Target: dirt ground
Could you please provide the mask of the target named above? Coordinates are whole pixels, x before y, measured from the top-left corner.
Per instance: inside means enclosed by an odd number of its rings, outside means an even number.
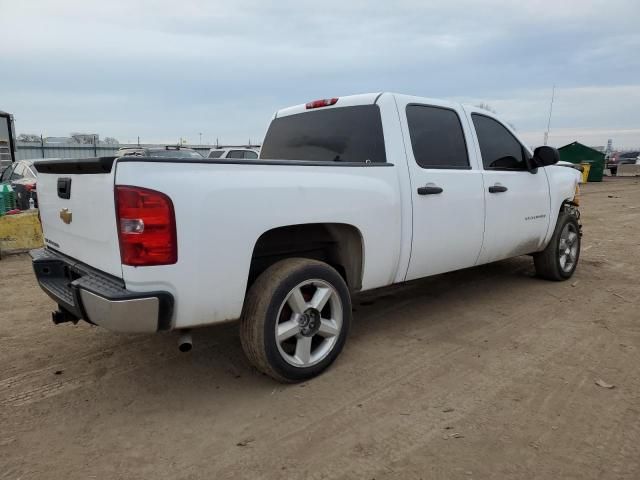
[[[356,299],[353,331],[340,358],[326,374],[302,385],[282,386],[252,370],[243,356],[234,324],[194,332],[194,349],[189,355],[177,352],[175,333],[152,336],[120,336],[85,324],[53,326],[48,317],[54,305],[38,288],[25,255],[0,260],[0,478],[19,479],[175,479],[338,478],[371,479],[456,478],[640,479],[640,182],[634,178],[613,179],[583,187],[582,206],[584,230],[582,257],[576,274],[569,282],[553,283],[534,278],[531,258],[524,257],[423,280]],[[616,387],[609,389],[595,384],[600,379]]]

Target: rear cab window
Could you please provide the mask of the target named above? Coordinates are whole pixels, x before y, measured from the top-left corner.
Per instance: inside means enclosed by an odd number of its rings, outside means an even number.
[[[332,162],[386,163],[386,156],[380,110],[376,104],[320,109],[277,118],[272,121],[267,132],[259,158],[269,160],[284,160]]]
[[[213,159],[221,158],[224,153],[224,150],[214,150],[216,151],[211,151],[208,156],[208,158]]]

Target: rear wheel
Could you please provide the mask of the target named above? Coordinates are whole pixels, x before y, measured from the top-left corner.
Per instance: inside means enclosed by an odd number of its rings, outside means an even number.
[[[251,362],[257,369],[281,382],[293,382],[305,380],[319,374],[333,362],[343,348],[349,330],[351,315],[351,303],[348,289],[343,279],[335,269],[322,262],[306,259],[296,258],[283,260],[273,265],[260,275],[248,292],[241,320],[241,340],[244,351]]]
[[[534,254],[534,262],[537,275],[546,279],[559,281],[568,279],[572,276],[575,270],[579,259],[581,242],[580,235],[580,227],[576,216],[563,211],[559,215],[555,230],[551,240],[544,251]]]

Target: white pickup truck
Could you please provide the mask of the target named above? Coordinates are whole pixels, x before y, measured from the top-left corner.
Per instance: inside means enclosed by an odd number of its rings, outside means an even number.
[[[577,193],[580,172],[554,165],[558,159],[557,150],[541,146],[532,154],[511,128],[487,111],[450,102],[389,93],[379,93],[324,99],[280,110],[273,116],[258,160],[179,159],[131,157],[36,162],[40,208],[46,247],[32,252],[34,270],[40,285],[60,306],[53,314],[54,323],[83,320],[118,332],[150,332],[188,329],[239,319],[242,346],[253,365],[279,381],[298,381],[317,375],[332,363],[345,344],[351,320],[351,295],[358,292],[531,253],[539,276],[562,281],[572,276],[580,254],[580,230]],[[190,348],[190,337],[183,337],[181,349]]]

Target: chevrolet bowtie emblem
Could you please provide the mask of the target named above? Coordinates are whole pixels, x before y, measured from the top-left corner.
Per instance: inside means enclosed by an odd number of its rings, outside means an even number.
[[[62,208],[59,214],[61,220],[66,224],[70,224],[72,221],[72,212],[71,212],[66,208]]]

